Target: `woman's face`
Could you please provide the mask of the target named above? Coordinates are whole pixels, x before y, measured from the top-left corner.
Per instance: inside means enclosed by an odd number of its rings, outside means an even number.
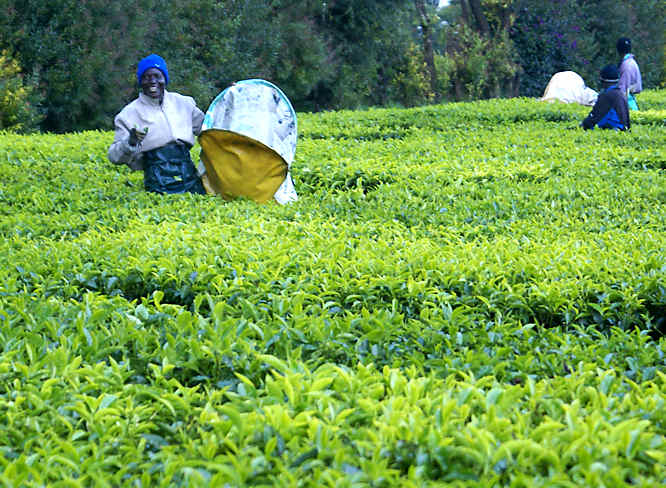
[[[157,99],[162,99],[164,94],[165,84],[165,79],[163,74],[158,68],[149,68],[141,75],[140,83],[143,93],[147,96]]]

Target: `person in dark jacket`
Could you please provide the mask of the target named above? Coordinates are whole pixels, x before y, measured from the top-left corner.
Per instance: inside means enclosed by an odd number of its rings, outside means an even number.
[[[588,116],[582,121],[581,126],[586,130],[596,127],[604,129],[610,129],[626,131],[630,129],[630,123],[629,110],[626,95],[618,88],[619,75],[618,68],[614,65],[608,65],[601,70],[600,75],[603,90],[599,95],[596,102]]]

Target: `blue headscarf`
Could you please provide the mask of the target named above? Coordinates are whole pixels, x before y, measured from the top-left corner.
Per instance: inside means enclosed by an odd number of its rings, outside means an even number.
[[[137,69],[137,78],[139,85],[141,82],[141,78],[145,71],[151,68],[156,68],[160,70],[164,75],[167,86],[169,82],[169,76],[167,66],[165,60],[157,54],[151,54],[139,61]]]

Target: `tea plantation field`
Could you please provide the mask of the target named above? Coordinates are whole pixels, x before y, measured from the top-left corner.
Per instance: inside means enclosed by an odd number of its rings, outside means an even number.
[[[65,135],[0,135],[0,480],[1,486],[75,486],[574,487],[653,487],[666,485],[666,90],[641,93],[630,134],[577,128],[590,108],[520,99],[451,104],[411,109],[384,109],[299,115],[299,139],[293,175],[301,200],[285,207],[242,200],[226,203],[214,196],[146,194],[140,174],[112,165],[105,159],[112,132],[89,132]]]

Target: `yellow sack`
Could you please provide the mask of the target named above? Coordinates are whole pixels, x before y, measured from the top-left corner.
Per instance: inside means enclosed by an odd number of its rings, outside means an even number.
[[[201,159],[206,169],[208,191],[219,194],[228,201],[239,196],[245,196],[259,203],[264,203],[272,199],[278,189],[285,179],[288,167],[286,163],[278,153],[254,139],[229,131],[212,129],[204,132],[199,136],[199,143],[202,148]]]

